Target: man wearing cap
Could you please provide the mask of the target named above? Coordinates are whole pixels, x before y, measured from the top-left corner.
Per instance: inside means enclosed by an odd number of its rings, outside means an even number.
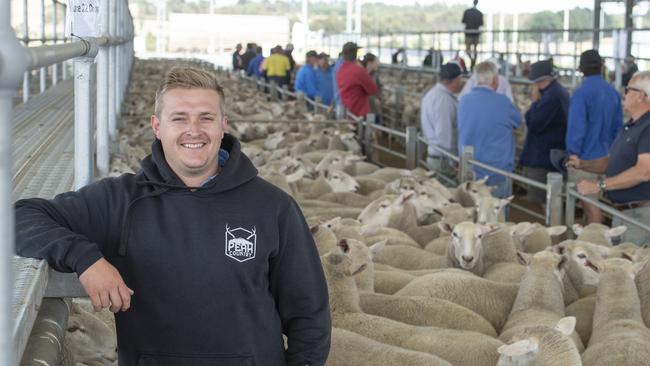
[[[599,172],[591,169],[593,165],[599,166],[607,157],[611,145],[622,124],[622,114],[621,99],[619,93],[601,77],[602,60],[597,50],[587,50],[580,55],[580,71],[585,75],[582,83],[574,92],[570,102],[567,132],[565,141],[568,155],[575,155],[578,159],[588,163],[580,167],[570,166],[568,170],[568,181],[577,183],[582,180],[591,180],[596,181],[600,179]],[[583,202],[583,207],[588,223],[600,223],[604,220],[601,211],[594,206]],[[588,196],[593,199],[598,199],[598,193]]]
[[[451,152],[455,150],[457,145],[457,114],[458,102],[455,95],[460,91],[462,84],[460,67],[455,63],[448,63],[441,66],[439,74],[439,82],[426,93],[421,102],[421,129],[428,145],[428,154],[427,163],[431,169],[449,175],[453,174],[453,170],[445,157],[433,146],[437,146]]]
[[[318,67],[316,70],[316,74],[317,96],[321,97],[321,102],[326,105],[330,106],[333,101],[334,90],[333,73],[333,69],[329,63],[329,55],[323,52],[318,55]]]
[[[306,62],[298,71],[296,78],[294,87],[297,92],[302,92],[308,99],[314,100],[317,93],[316,68],[318,60],[318,55],[315,50],[311,50],[306,53]]]
[[[534,83],[532,89],[532,105],[525,115],[527,134],[523,150],[520,158],[520,162],[524,169],[524,175],[536,181],[545,183],[547,174],[552,171],[557,171],[551,163],[549,156],[551,149],[564,149],[568,115],[569,97],[568,91],[557,81],[551,60],[544,60],[532,64],[528,78]],[[529,202],[542,205],[545,201],[545,191],[534,187],[528,187],[527,198]]]
[[[512,103],[514,103],[514,99],[511,86],[508,80],[502,75],[498,73],[498,83],[496,91],[499,94],[505,95],[509,98]],[[471,77],[467,81],[461,92],[459,97],[463,97],[465,94],[469,93],[472,89],[478,85],[476,75],[473,73]],[[499,72],[500,66],[498,60],[494,58],[491,58],[486,61],[493,63]]]
[[[377,86],[365,69],[357,63],[357,52],[359,48],[355,42],[348,42],[343,47],[343,57],[344,61],[341,65],[336,75],[336,80],[342,104],[353,114],[357,116],[364,116],[368,114],[370,110],[368,97],[377,93]]]
[[[587,169],[599,173],[605,173],[605,178],[597,181],[593,180],[583,180],[576,186],[579,193],[586,195],[604,192],[613,204],[626,215],[646,224],[650,222],[650,71],[637,72],[630,81],[626,90],[624,101],[625,107],[631,118],[619,132],[609,151],[609,156],[604,159],[587,161],[580,160],[576,155],[571,157],[568,164],[577,168]],[[633,225],[628,225],[628,229],[622,238],[624,242],[630,242],[640,245],[650,246],[650,233]],[[612,222],[612,226],[623,224],[622,220],[615,217]]]
[[[464,146],[473,146],[475,159],[481,162],[511,173],[514,167],[515,143],[513,132],[521,123],[521,115],[508,98],[496,92],[498,80],[496,66],[492,63],[487,61],[478,64],[475,69],[478,85],[472,89],[469,93],[460,99],[458,110],[458,149],[461,154]],[[511,195],[512,189],[511,181],[505,177],[479,167],[474,167],[475,178],[479,179],[489,175],[487,184],[498,186],[492,193],[496,197],[505,198]]]

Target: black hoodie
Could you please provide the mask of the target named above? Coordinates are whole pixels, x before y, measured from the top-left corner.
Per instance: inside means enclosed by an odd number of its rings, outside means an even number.
[[[18,255],[46,259],[51,267],[59,271],[81,273],[103,256],[117,268],[126,283],[134,292],[130,310],[116,314],[120,366],[229,366],[324,365],[329,350],[331,325],[326,284],[318,255],[311,235],[297,204],[281,190],[259,178],[251,162],[240,150],[239,141],[226,134],[221,146],[231,154],[220,174],[203,187],[191,191],[166,164],[160,140],[152,144],[152,154],[143,160],[141,172],[102,180],[74,192],[60,194],[52,200],[30,199],[16,202],[16,245]],[[288,349],[284,351],[283,332],[288,338]]]

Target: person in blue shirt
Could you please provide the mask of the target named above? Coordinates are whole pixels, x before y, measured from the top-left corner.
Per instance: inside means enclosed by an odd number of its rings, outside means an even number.
[[[316,72],[315,68],[318,60],[318,55],[315,51],[311,50],[306,54],[306,62],[299,70],[296,76],[294,88],[297,92],[301,92],[308,98],[313,100],[317,94],[317,89]]]
[[[317,96],[321,97],[321,102],[325,105],[331,106],[333,99],[334,87],[333,78],[333,69],[329,63],[329,56],[325,53],[320,53],[318,56],[318,68],[316,72],[317,90]]]
[[[474,159],[505,171],[512,172],[514,167],[515,143],[513,130],[520,125],[522,118],[520,113],[506,96],[497,93],[498,75],[496,66],[490,62],[482,62],[475,67],[478,85],[460,99],[458,110],[458,149],[461,154],[464,146],[474,146]],[[474,173],[476,180],[488,176],[487,185],[496,185],[493,195],[500,198],[505,198],[511,195],[512,189],[511,181],[505,177],[478,167],[474,167]]]
[[[587,50],[581,54],[579,67],[584,76],[582,83],[574,92],[570,103],[566,140],[566,151],[569,156],[575,155],[582,161],[590,161],[606,159],[609,149],[622,125],[623,116],[621,102],[621,97],[617,91],[602,78],[601,74],[603,62],[597,50]],[[600,176],[597,172],[570,167],[568,171],[568,181],[576,183],[582,180],[599,180]],[[603,215],[599,209],[582,201],[587,223],[602,223]],[[594,194],[587,197],[598,199],[598,194]]]
[[[260,66],[264,59],[262,47],[258,46],[256,50],[256,55],[250,62],[247,69],[247,76],[254,76],[257,78],[263,78],[263,71]]]
[[[566,134],[569,102],[569,93],[559,82],[556,78],[552,60],[542,60],[531,65],[528,77],[533,83],[532,88],[532,105],[525,115],[527,130],[526,140],[519,161],[523,167],[524,175],[536,181],[545,183],[548,172],[557,171],[551,163],[550,154],[551,149],[565,150],[565,138]],[[531,186],[527,188],[527,200],[532,203],[544,205],[546,199],[546,191]]]

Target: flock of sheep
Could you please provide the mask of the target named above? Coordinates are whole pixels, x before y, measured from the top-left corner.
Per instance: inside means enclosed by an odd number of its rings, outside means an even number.
[[[261,176],[283,189],[298,202],[311,227],[328,283],[333,324],[332,345],[327,366],[390,366],[451,365],[465,366],[524,365],[550,366],[603,365],[650,365],[650,264],[650,251],[627,242],[613,247],[610,240],[623,234],[625,227],[609,228],[601,225],[573,226],[577,239],[560,241],[567,228],[563,226],[547,227],[533,223],[506,223],[503,213],[510,200],[493,198],[485,181],[473,181],[451,188],[441,185],[429,171],[382,168],[366,162],[349,124],[321,124],[327,116],[309,113],[294,101],[270,102],[265,94],[241,83],[233,75],[219,74],[226,92],[226,110],[231,120],[264,119],[299,119],[311,121],[292,124],[231,122],[229,132],[242,140],[242,148],[258,168]],[[118,155],[113,156],[111,175],[136,171],[152,140],[148,122],[155,88],[164,71],[178,61],[136,61]],[[68,360],[90,364],[116,364],[114,322],[110,313],[92,314],[87,300],[74,300],[67,334]]]

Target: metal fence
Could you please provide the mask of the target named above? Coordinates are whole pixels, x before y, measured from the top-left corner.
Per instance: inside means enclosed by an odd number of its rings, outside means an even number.
[[[79,284],[63,274],[62,281],[54,274],[48,276],[47,265],[41,261],[14,258],[14,213],[12,191],[12,120],[14,100],[22,80],[22,101],[29,103],[32,72],[38,70],[41,93],[48,88],[48,70],[51,87],[56,85],[60,77],[67,78],[67,62],[72,62],[74,78],[74,187],[79,188],[91,182],[95,176],[94,166],[97,165],[97,175],[102,176],[108,174],[110,141],[116,139],[121,105],[127,88],[133,57],[133,24],[126,0],[109,0],[100,9],[101,37],[70,40],[59,32],[58,10],[66,6],[61,2],[53,1],[52,38],[45,37],[45,1],[41,0],[41,39],[30,38],[28,1],[23,0],[23,35],[21,44],[12,27],[10,1],[0,2],[0,124],[0,216],[4,218],[0,223],[0,294],[14,294],[0,299],[0,365],[15,365],[19,363],[26,348],[43,354],[35,355],[44,363],[55,365],[57,354],[49,351],[58,345],[28,347],[28,339],[44,295],[52,295],[52,289],[62,284]],[[14,276],[27,282],[19,286],[15,282]],[[38,42],[42,45],[30,47],[31,42]],[[62,322],[68,317],[55,317]],[[64,323],[59,325],[63,329],[67,327]],[[64,296],[59,292],[55,297]]]

